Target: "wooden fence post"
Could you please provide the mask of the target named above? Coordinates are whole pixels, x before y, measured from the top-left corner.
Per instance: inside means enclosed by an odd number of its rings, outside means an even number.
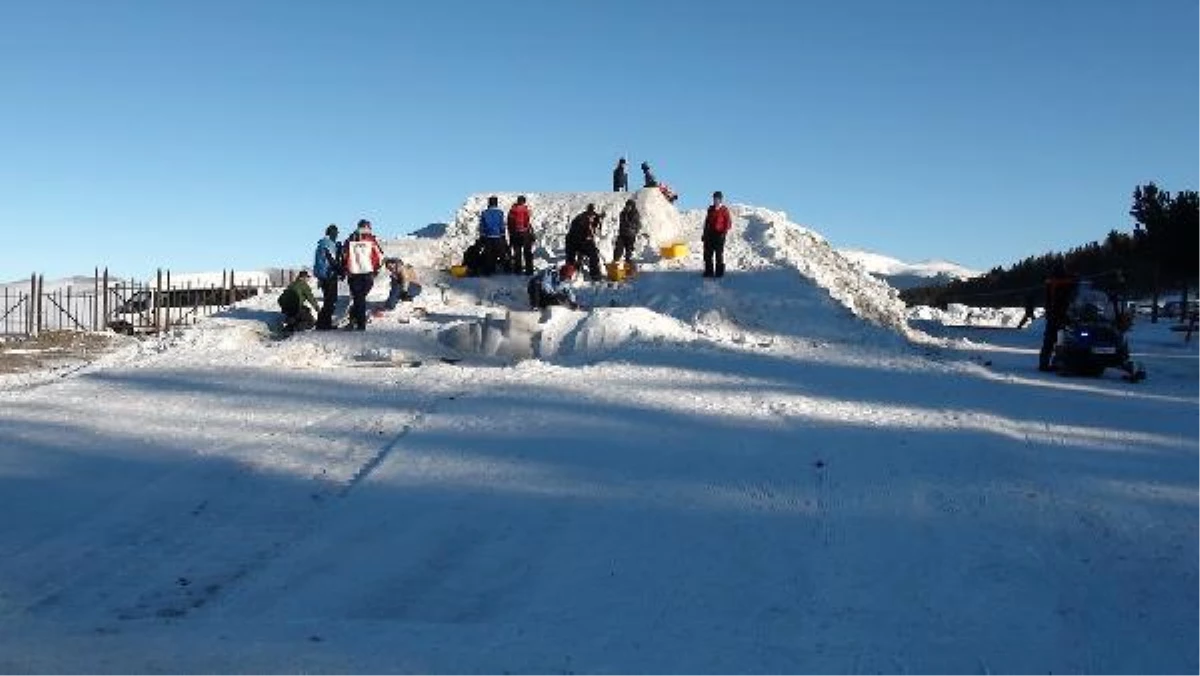
[[[101,321],[103,325],[103,328],[107,328],[109,313],[109,279],[108,268],[106,267],[103,274],[103,313]]]
[[[154,326],[155,330],[159,332],[162,328],[161,319],[161,305],[163,286],[162,287],[163,280],[162,269],[158,267],[156,278],[156,294],[152,301],[153,308]]]
[[[44,275],[37,275],[36,282],[36,298],[35,336],[40,335],[43,324],[43,307],[42,296],[44,292]]]

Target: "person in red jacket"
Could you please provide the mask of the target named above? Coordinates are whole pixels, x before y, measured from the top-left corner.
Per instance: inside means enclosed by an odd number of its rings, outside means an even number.
[[[704,277],[724,277],[725,267],[723,255],[726,236],[732,225],[731,217],[727,208],[723,203],[723,195],[721,191],[715,191],[713,195],[713,203],[708,209],[706,216],[702,238],[703,245]]]
[[[531,227],[531,217],[525,196],[521,195],[517,199],[516,203],[509,209],[506,220],[509,239],[511,270],[513,274],[519,274],[523,271],[526,276],[533,275],[532,249],[534,238]]]
[[[342,246],[343,264],[352,298],[349,314],[350,329],[365,330],[367,310],[366,297],[372,288],[375,277],[383,263],[384,254],[377,240],[373,234],[370,221],[363,219],[358,222],[356,231],[349,236]]]

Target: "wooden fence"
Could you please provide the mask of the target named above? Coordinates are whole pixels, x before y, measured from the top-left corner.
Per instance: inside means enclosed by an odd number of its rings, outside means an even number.
[[[224,310],[239,301],[286,286],[295,278],[299,270],[280,270],[246,281],[240,281],[232,270],[222,271],[220,280],[209,283],[173,282],[170,271],[159,270],[152,282],[110,278],[107,270],[97,269],[91,279],[84,278],[46,290],[43,275],[31,274],[28,286],[7,285],[0,290],[0,335],[33,337],[45,331],[94,331],[111,330],[126,333],[155,333],[171,327],[192,324],[201,318]]]

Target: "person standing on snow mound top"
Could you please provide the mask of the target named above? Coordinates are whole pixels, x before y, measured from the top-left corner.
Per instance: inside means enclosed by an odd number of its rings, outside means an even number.
[[[309,284],[309,274],[307,270],[301,270],[295,280],[291,282],[279,296],[277,301],[284,316],[281,329],[285,332],[303,331],[313,328],[315,324],[310,308],[317,309],[317,303]]]
[[[625,262],[631,262],[636,239],[641,229],[640,215],[633,199],[628,199],[619,215],[619,223],[617,236],[615,240],[612,259],[614,263],[621,259],[623,252]]]
[[[343,268],[346,272],[352,299],[349,315],[350,321],[349,329],[365,330],[367,310],[366,297],[373,286],[375,277],[382,265],[384,254],[373,233],[370,221],[363,219],[359,221],[355,232],[351,234],[343,244]]]
[[[726,236],[732,225],[731,217],[727,208],[723,203],[723,193],[716,190],[713,194],[713,203],[709,207],[706,215],[702,237],[704,268],[703,276],[719,278],[724,276],[725,268],[723,256]]]
[[[499,268],[505,272],[509,272],[508,247],[505,237],[505,214],[499,207],[497,196],[490,196],[488,200],[488,207],[481,213],[479,223],[479,234],[486,246],[486,253],[480,271],[481,276],[490,276]]]
[[[626,192],[628,189],[628,175],[626,169],[626,159],[623,157],[619,159],[616,167],[613,172],[612,182],[613,184],[613,192]]]
[[[1066,325],[1067,313],[1076,289],[1077,280],[1067,272],[1065,265],[1062,261],[1057,261],[1050,276],[1045,282],[1044,328],[1043,341],[1039,356],[1039,371],[1051,371],[1051,360],[1059,331]]]
[[[328,330],[332,328],[332,318],[338,295],[338,281],[343,276],[339,246],[337,242],[338,230],[336,224],[330,224],[325,231],[325,237],[318,241],[314,256],[313,272],[318,282],[322,295],[321,307],[317,317],[316,330]]]
[[[584,211],[575,217],[570,224],[566,238],[566,260],[573,266],[582,266],[582,259],[587,258],[589,278],[593,281],[599,281],[601,277],[599,261],[599,253],[596,238],[600,230],[602,215],[596,212],[594,204],[589,203]]]
[[[575,266],[570,263],[566,263],[559,268],[549,267],[540,271],[529,281],[527,288],[531,307],[542,309],[554,305],[564,305],[573,309],[580,309],[574,290],[570,284],[576,272]]]
[[[511,270],[513,274],[533,275],[533,267],[532,250],[534,239],[531,227],[531,214],[526,202],[526,197],[522,195],[517,198],[517,202],[510,208],[507,217],[509,244],[511,251]]]
[[[652,172],[650,166],[647,162],[642,162],[640,166],[643,173],[644,181],[644,188],[655,188],[659,187],[659,183]]]

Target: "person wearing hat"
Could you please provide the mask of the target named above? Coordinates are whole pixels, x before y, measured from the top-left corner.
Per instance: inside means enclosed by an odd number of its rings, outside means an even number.
[[[326,228],[325,235],[317,244],[314,258],[313,271],[322,294],[322,302],[316,323],[316,330],[328,330],[333,328],[332,319],[338,296],[338,280],[343,276],[337,239],[338,231],[336,224],[331,224]]]
[[[552,266],[541,270],[529,281],[527,288],[531,308],[542,309],[554,305],[564,305],[573,309],[580,309],[571,283],[577,270],[571,263],[566,263],[557,269]]]
[[[342,246],[342,263],[352,297],[349,313],[349,328],[356,330],[366,330],[367,310],[366,297],[373,286],[375,277],[382,265],[384,254],[373,233],[370,221],[363,219],[358,222],[356,231],[349,236]]]
[[[725,267],[723,255],[726,236],[732,225],[731,217],[727,208],[723,203],[723,192],[715,191],[706,215],[702,237],[703,247],[704,277],[724,277]]]
[[[616,167],[613,171],[613,192],[626,192],[628,189],[628,177],[626,169],[626,158],[620,157]]]
[[[582,266],[582,259],[586,257],[588,264],[588,273],[591,280],[596,281],[601,279],[599,259],[599,251],[596,240],[599,234],[603,215],[596,212],[594,204],[589,203],[584,211],[574,218],[569,227],[565,243],[567,263]]]
[[[278,298],[278,303],[283,314],[282,331],[286,333],[308,330],[314,327],[315,323],[310,307],[317,309],[317,303],[312,291],[309,281],[309,271],[301,270],[295,280],[285,288]]]
[[[644,188],[655,188],[659,186],[659,183],[651,171],[650,165],[646,162],[641,162],[641,168],[644,178]]]

